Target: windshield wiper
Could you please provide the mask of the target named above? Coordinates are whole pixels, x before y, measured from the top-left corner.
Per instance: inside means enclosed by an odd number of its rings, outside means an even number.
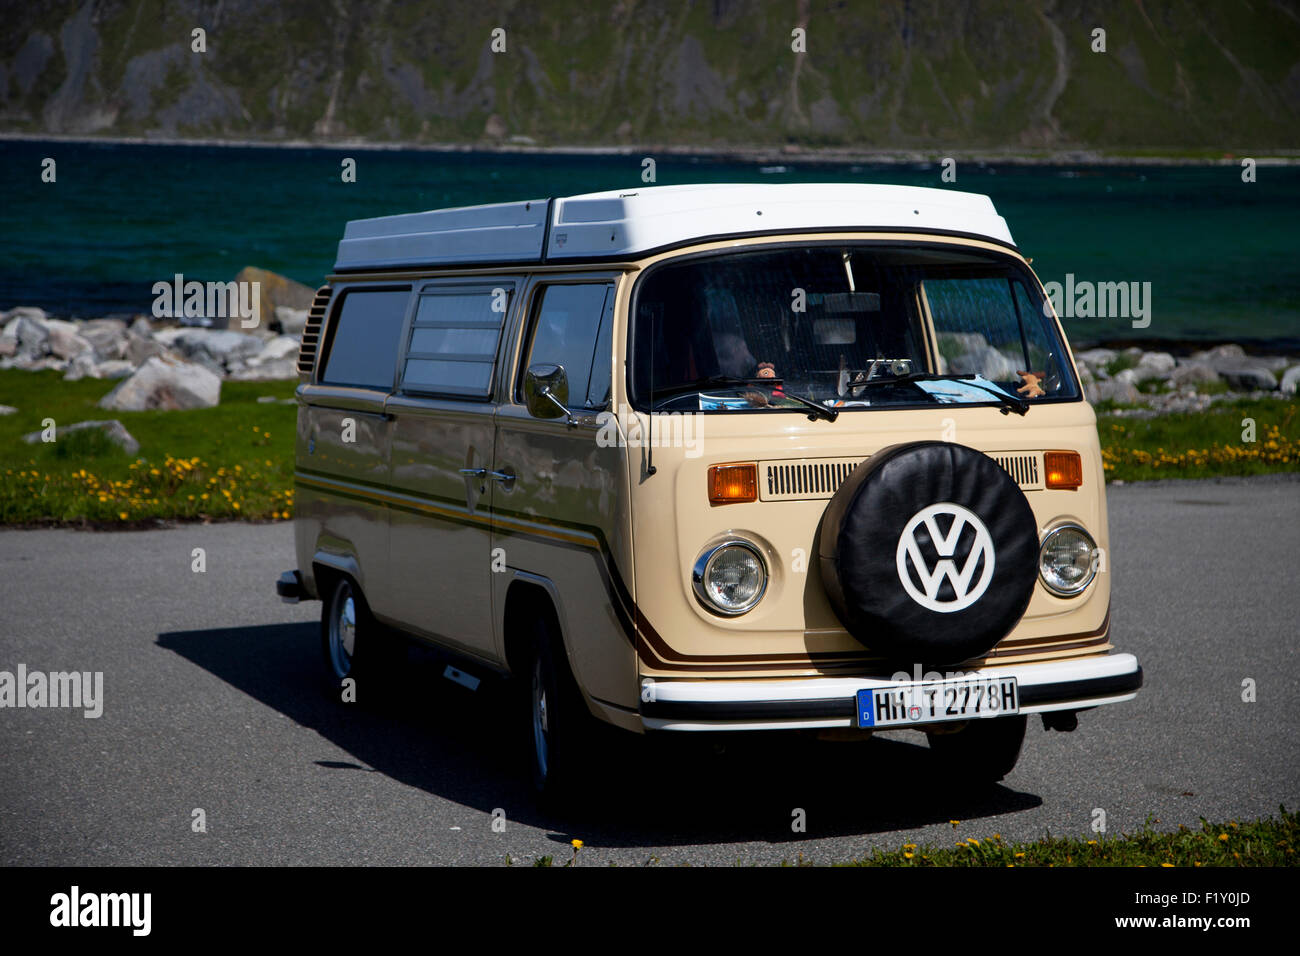
[[[779,380],[755,378],[744,378],[718,375],[698,380],[691,383],[661,388],[652,388],[651,393],[651,400],[652,404],[660,397],[669,398],[694,392],[700,392],[711,387],[748,387],[766,385],[770,385],[775,381],[779,384]]]
[[[652,390],[652,405],[657,397],[670,398],[679,395],[702,391],[710,387],[752,387],[772,389],[783,385],[784,380],[776,378],[744,378],[728,376],[713,376],[693,383]],[[808,408],[810,421],[819,416],[833,422],[838,416],[838,411],[797,395],[790,394],[783,391],[779,397],[793,400]],[[780,407],[772,405],[762,407]]]
[[[813,420],[817,417],[823,417],[827,420],[833,422],[837,419],[839,413],[837,409],[831,408],[794,394],[783,392],[781,397],[794,400],[805,406],[810,410],[809,419]]]
[[[914,373],[900,376],[879,376],[863,381],[849,383],[848,388],[850,392],[858,389],[880,385],[917,383],[923,381],[962,381],[997,398],[1003,415],[1013,411],[1022,416],[1026,415],[1030,407],[1028,401],[998,389],[974,381],[978,376],[974,374],[957,375],[930,373]]]

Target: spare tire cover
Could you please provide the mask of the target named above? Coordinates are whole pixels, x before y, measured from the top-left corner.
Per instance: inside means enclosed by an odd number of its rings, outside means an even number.
[[[838,489],[823,515],[819,543],[820,568],[831,605],[852,635],[888,660],[913,664],[952,664],[985,654],[1017,624],[1028,605],[1037,575],[1038,537],[1033,511],[1015,481],[995,461],[973,449],[949,442],[929,441],[891,446],[863,461]]]

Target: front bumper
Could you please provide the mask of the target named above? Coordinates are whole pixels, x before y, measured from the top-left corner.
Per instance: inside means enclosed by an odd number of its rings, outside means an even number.
[[[856,727],[856,695],[859,690],[882,688],[897,684],[888,677],[860,678],[818,677],[812,678],[761,680],[642,680],[640,714],[646,729],[683,731],[756,730]],[[1020,714],[1087,708],[1134,699],[1143,681],[1142,670],[1134,654],[1114,655],[1019,665],[985,667],[973,672],[987,678],[1016,677],[1019,686]]]

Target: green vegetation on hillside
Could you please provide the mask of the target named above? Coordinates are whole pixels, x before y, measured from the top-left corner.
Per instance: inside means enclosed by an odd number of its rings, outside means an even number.
[[[517,141],[551,145],[617,144],[845,146],[868,149],[1089,149],[1234,152],[1300,147],[1296,76],[1300,61],[1300,19],[1280,4],[1189,4],[1167,0],[1125,4],[1070,0],[1047,7],[1033,0],[954,4],[933,0],[893,4],[691,2],[665,5],[639,0],[608,6],[565,0],[538,5],[504,1],[328,6],[255,0],[227,9],[197,0],[126,0],[89,6],[79,0],[55,0],[39,4],[9,4],[0,49],[7,84],[0,84],[0,131],[190,136],[472,143]],[[205,29],[205,51],[192,50],[193,29]],[[1105,30],[1105,52],[1094,51],[1095,29]],[[795,53],[795,30],[804,30],[804,52]]]

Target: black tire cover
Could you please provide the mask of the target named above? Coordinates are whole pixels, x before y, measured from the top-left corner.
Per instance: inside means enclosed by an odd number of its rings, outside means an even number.
[[[947,442],[927,441],[891,446],[863,461],[838,489],[824,513],[819,538],[820,571],[832,606],[850,633],[876,653],[899,663],[930,665],[955,664],[986,653],[1014,627],[1028,606],[1037,574],[1038,538],[1033,510],[1015,481],[994,460],[969,447]],[[925,567],[915,567],[918,556]]]

